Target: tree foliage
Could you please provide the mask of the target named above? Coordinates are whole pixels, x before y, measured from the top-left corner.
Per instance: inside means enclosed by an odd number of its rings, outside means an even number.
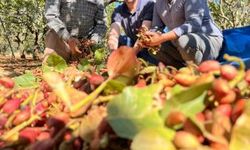
[[[5,35],[4,36],[0,38],[1,39],[0,44],[5,46],[5,50],[8,50],[11,46],[15,50],[22,50],[20,51],[38,49],[43,46],[43,36],[45,32],[44,28],[45,26],[43,17],[44,11],[44,5],[45,1],[43,0],[1,0],[0,5],[0,17],[2,25],[0,29],[1,35]],[[10,39],[10,43],[6,46],[6,41]]]
[[[220,27],[221,29],[225,29],[243,26],[249,25],[250,23],[250,1],[248,0],[236,0],[238,1],[232,0],[221,0],[217,1],[211,1],[209,2],[210,8],[212,12],[213,17],[215,21]]]

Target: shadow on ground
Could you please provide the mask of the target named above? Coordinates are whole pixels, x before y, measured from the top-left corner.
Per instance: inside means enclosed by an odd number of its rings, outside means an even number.
[[[20,56],[16,55],[16,58],[13,58],[9,55],[0,55],[0,77],[4,76],[13,77],[18,76],[24,74],[26,70],[33,70],[41,66],[41,57],[36,58],[38,59],[33,59],[32,56],[26,56],[26,58],[24,59],[20,58]]]

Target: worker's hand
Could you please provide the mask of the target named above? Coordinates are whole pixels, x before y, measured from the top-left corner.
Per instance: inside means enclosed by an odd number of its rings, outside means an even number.
[[[150,47],[157,46],[161,44],[163,41],[164,43],[164,40],[162,34],[158,32],[152,32],[148,31],[147,33],[146,31],[146,35],[150,37],[150,40],[148,42],[144,42],[143,45]]]
[[[111,51],[116,50],[118,47],[118,39],[114,38],[110,38],[108,41],[108,46]]]
[[[97,45],[97,42],[93,40],[89,39],[85,39],[87,40],[84,40],[81,42],[83,46],[84,45],[86,47],[90,47],[95,45],[96,43]]]
[[[146,46],[138,40],[137,40],[134,45],[133,48],[136,52],[136,55],[141,49],[146,48]]]
[[[67,43],[69,47],[69,49],[70,49],[72,54],[83,53],[79,50],[78,46],[80,43],[78,39],[71,37],[73,38],[70,38],[67,42]]]

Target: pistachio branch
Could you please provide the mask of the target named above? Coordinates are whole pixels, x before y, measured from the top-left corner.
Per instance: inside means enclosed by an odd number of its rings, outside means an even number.
[[[239,58],[234,56],[230,56],[227,54],[225,54],[224,57],[224,59],[231,62],[235,62],[239,63],[239,69],[238,74],[233,80],[229,82],[230,87],[232,88],[234,87],[244,78],[245,74],[245,65],[243,61]]]
[[[107,85],[107,83],[113,78],[109,78],[104,82],[94,91],[86,97],[76,104],[71,107],[70,108],[71,112],[74,112],[78,110],[84,106],[85,105],[93,101],[103,90]]]
[[[4,135],[1,136],[0,139],[4,141],[8,141],[9,138],[20,131],[21,130],[28,126],[29,125],[36,120],[40,119],[40,117],[36,115],[32,115],[29,120],[26,121],[20,124],[4,134]]]

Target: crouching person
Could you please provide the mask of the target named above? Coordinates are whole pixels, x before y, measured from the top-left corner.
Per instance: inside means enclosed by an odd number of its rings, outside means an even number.
[[[126,45],[132,47],[138,47],[137,37],[138,31],[138,29],[142,26],[149,28],[151,27],[152,18],[153,14],[154,0],[124,0],[123,4],[122,4],[115,9],[112,15],[111,29],[110,30],[108,40],[108,46],[111,51],[116,50],[119,46]],[[146,49],[140,50],[140,52],[138,48],[138,52],[137,56],[142,58],[152,63],[156,63],[156,61],[149,53]],[[122,31],[124,31],[125,35],[122,35]]]
[[[79,43],[79,39],[89,39],[95,44],[99,43],[103,38],[105,34],[107,29],[106,24],[106,16],[104,8],[104,0],[84,0],[80,1],[72,0],[46,0],[45,13],[45,17],[47,20],[47,26],[50,28],[46,35],[45,40],[45,44],[46,48],[44,52],[44,59],[45,61],[50,53],[55,52],[62,57],[68,62],[72,56],[78,56],[81,52],[78,47]]]
[[[203,61],[210,59],[216,59],[222,46],[223,37],[221,32],[212,19],[210,13],[207,2],[206,0],[165,0],[157,0],[157,1],[154,7],[154,12],[152,26],[153,28],[162,31],[163,27],[168,27],[168,32],[164,33],[154,32],[148,32],[147,34],[152,37],[152,40],[144,44],[149,47],[152,46],[161,45],[161,48],[157,55],[157,60],[161,61],[166,65],[170,65],[179,68],[185,66],[187,62],[191,61],[197,64],[199,64]]]

